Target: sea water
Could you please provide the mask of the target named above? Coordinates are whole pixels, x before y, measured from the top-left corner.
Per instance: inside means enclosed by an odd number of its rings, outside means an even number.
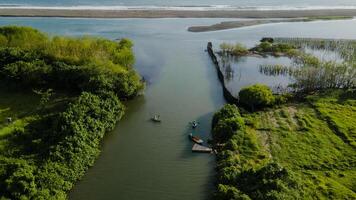
[[[229,10],[233,9],[262,10],[278,10],[313,9],[341,9],[356,8],[356,0],[339,0],[335,1],[325,0],[218,0],[220,1],[212,0],[99,0],[63,0],[59,1],[53,0],[0,0],[0,7],[25,7],[29,8],[38,7],[47,7],[67,9],[164,9],[187,10]]]

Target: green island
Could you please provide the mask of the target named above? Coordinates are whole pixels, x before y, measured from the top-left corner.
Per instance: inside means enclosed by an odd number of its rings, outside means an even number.
[[[111,41],[107,39],[91,37],[75,37],[49,36],[34,29],[26,27],[6,26],[0,28],[0,185],[0,199],[67,199],[67,193],[84,174],[87,169],[93,164],[100,152],[100,143],[106,133],[110,132],[124,113],[125,107],[121,102],[135,97],[144,87],[140,77],[132,67],[135,59],[132,49],[133,43],[126,38],[118,41]]]
[[[356,199],[356,156],[355,152],[356,144],[356,93],[355,89],[356,79],[356,67],[353,61],[356,57],[354,41],[295,38],[263,38],[258,46],[248,49],[239,44],[221,43],[219,54],[225,57],[238,57],[259,55],[285,56],[293,59],[294,66],[283,66],[279,65],[261,66],[261,73],[272,76],[282,74],[290,76],[294,81],[288,86],[288,91],[276,93],[267,86],[262,84],[256,84],[242,88],[239,92],[237,105],[228,104],[215,113],[212,123],[213,144],[217,151],[217,190],[214,198],[219,200],[252,199]],[[330,61],[323,61],[301,49],[306,48],[339,52],[342,62]]]

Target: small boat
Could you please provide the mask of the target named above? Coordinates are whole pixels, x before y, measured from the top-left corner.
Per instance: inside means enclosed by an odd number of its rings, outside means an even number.
[[[153,121],[154,122],[161,122],[160,115],[156,115],[150,119]]]
[[[190,133],[189,138],[194,142],[198,144],[202,144],[203,142],[203,140],[195,136],[194,137],[192,133]]]
[[[194,121],[192,122],[191,123],[193,129],[194,129],[198,126],[198,122]]]

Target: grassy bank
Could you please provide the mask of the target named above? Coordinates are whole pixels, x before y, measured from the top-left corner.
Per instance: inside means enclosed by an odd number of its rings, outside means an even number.
[[[125,39],[115,42],[101,38],[93,38],[89,37],[75,38],[55,36],[51,37],[34,29],[25,27],[0,27],[0,84],[7,87],[0,88],[0,199],[67,199],[66,194],[83,175],[88,168],[93,165],[100,152],[100,143],[105,134],[113,129],[119,119],[123,116],[125,108],[121,102],[136,96],[143,86],[138,75],[133,68],[134,58],[131,41]]]
[[[240,113],[235,106],[226,106],[214,116],[215,121],[213,129],[214,139],[220,148],[218,155],[218,190],[216,194],[216,199],[341,199],[356,199],[356,190],[355,183],[356,171],[355,164],[356,160],[354,143],[355,139],[355,104],[356,100],[354,92],[335,91],[322,93],[308,96],[304,101],[292,102],[273,108],[266,109],[262,111]],[[229,133],[225,140],[220,139],[222,125],[228,121],[235,120],[236,116],[241,116],[238,122],[240,128],[225,130],[223,134]]]

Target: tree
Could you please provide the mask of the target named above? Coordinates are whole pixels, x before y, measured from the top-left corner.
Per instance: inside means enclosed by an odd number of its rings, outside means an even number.
[[[244,194],[235,187],[228,185],[219,184],[218,186],[218,190],[215,196],[217,200],[251,200],[248,195]]]
[[[227,142],[236,132],[238,130],[244,130],[245,125],[244,123],[244,119],[241,117],[231,117],[233,118],[228,118],[220,120],[219,121],[216,125],[213,130],[213,136],[215,141],[223,143]]]
[[[34,174],[35,167],[31,165],[26,161],[21,159],[0,159],[1,167],[5,169],[5,174],[0,174],[0,179],[1,183],[0,184],[1,188],[0,191],[0,195],[4,195],[11,199],[30,199],[36,194],[37,190],[35,182],[35,178]]]
[[[227,104],[217,112],[214,114],[212,122],[212,126],[215,127],[219,120],[227,119],[228,118],[239,117],[241,116],[239,112],[239,110],[236,105],[231,104]]]
[[[49,101],[50,99],[54,94],[53,89],[48,89],[44,91],[40,90],[35,90],[35,89],[32,91],[38,95],[40,95],[40,103],[39,105],[40,109],[44,109],[46,105]]]
[[[275,101],[275,98],[273,94],[271,89],[268,86],[260,84],[254,84],[256,85],[249,86],[241,89],[239,93],[239,100],[242,105],[246,105],[247,106],[252,110],[256,108],[261,108],[267,106],[273,105]]]

